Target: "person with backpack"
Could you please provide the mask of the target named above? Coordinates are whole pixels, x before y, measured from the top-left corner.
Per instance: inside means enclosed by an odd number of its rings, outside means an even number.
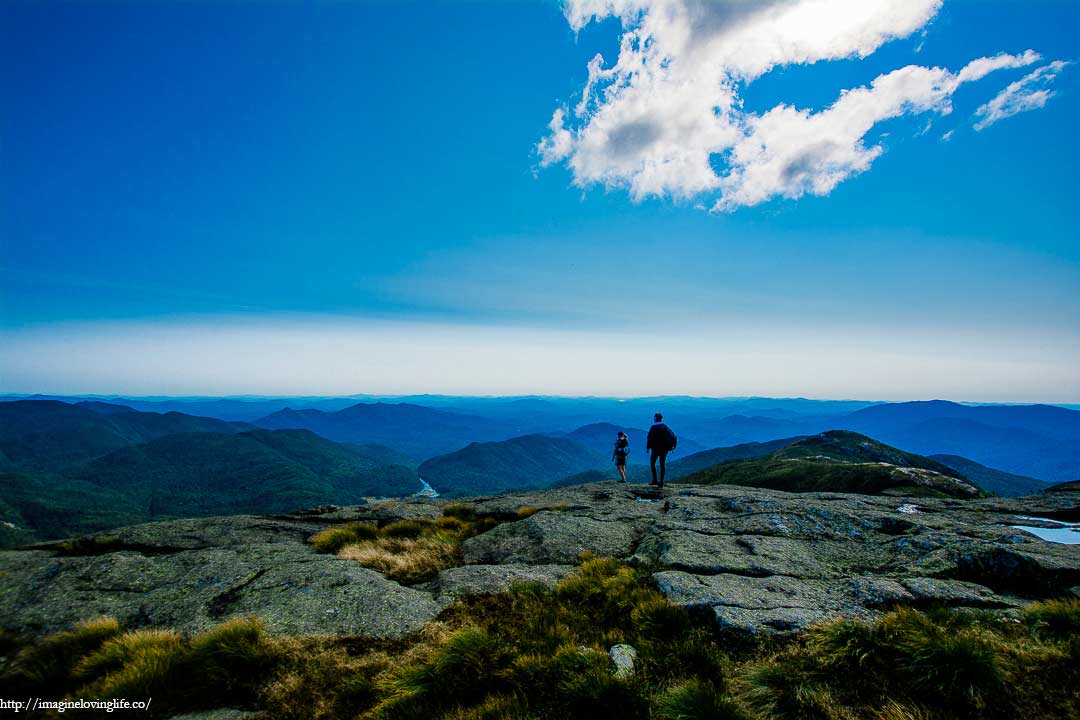
[[[620,483],[627,483],[627,478],[626,462],[629,454],[629,442],[627,434],[619,430],[613,452],[612,460],[615,462],[620,478]]]
[[[677,438],[673,431],[663,422],[663,415],[655,412],[654,423],[647,434],[646,451],[650,453],[650,463],[653,479],[650,484],[663,488],[666,471],[666,455],[675,449],[677,444]],[[657,463],[658,459],[660,467],[659,481],[657,474]]]

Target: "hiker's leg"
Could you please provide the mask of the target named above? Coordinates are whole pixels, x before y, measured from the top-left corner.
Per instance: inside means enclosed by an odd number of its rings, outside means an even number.
[[[653,478],[652,483],[655,484],[658,482],[657,477],[657,472],[656,465],[658,457],[658,453],[654,451],[651,455],[650,462],[651,469]]]
[[[621,478],[622,482],[626,482],[626,464],[621,464],[617,466],[619,474]]]
[[[659,457],[660,471],[660,483],[661,487],[664,484],[666,472],[666,453],[661,453]]]

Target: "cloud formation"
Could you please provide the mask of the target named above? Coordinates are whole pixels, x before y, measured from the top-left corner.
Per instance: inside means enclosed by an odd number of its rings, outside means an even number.
[[[636,201],[652,196],[707,202],[714,211],[726,211],[759,204],[776,197],[797,198],[806,194],[827,195],[842,181],[868,169],[885,148],[864,140],[874,126],[893,117],[923,113],[950,114],[952,96],[960,85],[982,79],[994,71],[1032,65],[1042,58],[1033,50],[976,59],[955,73],[947,69],[910,65],[879,76],[868,86],[844,90],[830,107],[817,111],[781,104],[761,114],[744,111],[740,90],[775,67],[868,56],[887,42],[924,30],[940,9],[943,0],[566,0],[563,12],[574,30],[608,17],[620,20],[622,31],[618,58],[610,67],[599,53],[588,65],[588,80],[577,105],[556,109],[549,130],[537,148],[542,167],[565,162],[579,187],[625,188]],[[1019,88],[1017,103],[1038,102],[1035,93]],[[1003,113],[1012,106],[1003,99]]]
[[[978,132],[999,121],[1023,112],[1042,108],[1056,94],[1047,87],[1069,63],[1062,61],[1055,61],[1034,71],[1017,81],[1010,84],[991,100],[977,109],[975,114],[979,119],[974,126]]]

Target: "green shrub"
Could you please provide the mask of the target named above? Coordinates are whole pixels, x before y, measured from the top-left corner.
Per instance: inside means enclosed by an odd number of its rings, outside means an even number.
[[[74,674],[86,683],[78,692],[89,697],[163,697],[180,685],[179,668],[184,659],[184,646],[181,636],[175,630],[155,630],[130,631],[106,641],[99,649],[81,659],[75,666]]]
[[[672,604],[661,596],[647,598],[637,604],[631,612],[631,620],[635,631],[641,636],[652,639],[662,639],[678,637],[689,630],[691,626],[690,618],[686,609]]]
[[[637,683],[616,679],[612,673],[610,659],[605,651],[597,649],[585,650],[568,646],[555,655],[555,664],[558,677],[556,687],[556,703],[563,711],[560,715],[564,717],[590,719],[599,717],[644,718],[648,716],[648,703]]]
[[[768,717],[813,720],[843,720],[849,716],[841,703],[837,701],[824,678],[820,677],[805,657],[794,651],[789,653],[781,654],[752,665],[746,673],[744,680],[747,690],[747,699],[754,708]]]
[[[20,638],[17,633],[6,629],[0,628],[0,657],[5,658],[15,655],[21,644]]]
[[[317,551],[324,553],[335,553],[347,545],[361,541],[375,539],[378,535],[378,531],[372,524],[361,522],[354,522],[343,525],[328,528],[314,535],[310,541]]]
[[[85,536],[57,542],[51,546],[61,556],[90,556],[106,554],[123,548],[122,543],[114,536]]]
[[[940,698],[962,705],[970,703],[981,709],[987,696],[999,687],[1002,680],[995,649],[990,639],[970,631],[950,633],[939,631],[904,639],[902,646],[908,658],[903,668],[912,682],[913,689],[927,691]]]
[[[879,624],[855,620],[839,619],[816,626],[809,630],[806,637],[809,650],[820,660],[823,665],[841,672],[861,671],[869,665],[888,661],[893,654],[893,646],[882,630]]]
[[[719,689],[724,688],[728,659],[722,646],[712,634],[703,628],[695,628],[684,633],[674,635],[660,642],[654,640],[636,641],[638,649],[642,651],[639,664],[648,675],[665,682],[677,679],[694,678],[709,682]]]
[[[376,702],[378,695],[374,678],[391,667],[391,659],[383,653],[378,651],[357,656],[349,653],[342,643],[332,638],[316,637],[290,638],[270,639],[280,662],[261,688],[258,705],[273,720],[335,720],[353,717]]]
[[[35,645],[28,646],[17,655],[12,665],[11,685],[27,692],[65,693],[73,689],[76,683],[72,677],[72,667],[79,658],[98,649],[103,643],[119,634],[119,626],[115,618],[102,617],[79,622],[70,630],[50,635]]]
[[[377,717],[395,718],[434,714],[457,706],[482,702],[486,695],[504,688],[499,679],[499,672],[511,658],[499,641],[480,628],[466,628],[454,634],[427,660],[401,668],[383,683],[381,688],[386,698],[374,708],[373,715]]]
[[[1034,604],[1025,611],[1025,619],[1038,635],[1059,640],[1068,640],[1080,635],[1080,599],[1060,599]]]
[[[750,720],[749,714],[732,698],[725,696],[723,692],[710,683],[695,679],[684,682],[671,688],[660,696],[657,706],[657,717],[661,720]]]
[[[442,510],[443,516],[456,518],[467,522],[477,520],[477,512],[473,506],[460,503],[452,503],[444,506]]]
[[[254,617],[232,619],[191,638],[184,661],[184,673],[188,678],[185,684],[190,689],[199,691],[209,704],[214,704],[214,698],[229,704],[245,703],[254,697],[256,690],[278,658],[277,654],[264,638],[262,624]]]
[[[415,539],[421,537],[433,525],[429,522],[427,523],[415,520],[400,520],[384,526],[380,529],[378,534],[384,537],[402,539]]]

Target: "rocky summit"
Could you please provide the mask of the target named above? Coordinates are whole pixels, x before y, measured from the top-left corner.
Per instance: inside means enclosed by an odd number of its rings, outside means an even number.
[[[0,627],[35,636],[64,628],[81,619],[110,614],[127,627],[163,626],[196,632],[233,616],[258,615],[271,633],[399,637],[415,632],[463,594],[503,592],[516,580],[553,583],[573,572],[583,553],[612,557],[649,568],[660,591],[674,603],[707,612],[725,629],[784,634],[834,616],[871,618],[896,605],[1014,609],[1039,599],[1080,593],[1080,546],[1050,543],[1012,525],[1041,526],[1080,519],[1080,504],[1072,492],[1006,499],[905,498],[829,493],[792,493],[723,485],[655,489],[605,482],[548,491],[454,500],[504,522],[463,543],[463,565],[443,570],[430,582],[406,587],[350,560],[316,552],[308,541],[313,534],[339,523],[362,520],[382,525],[399,519],[440,517],[446,500],[414,498],[356,507],[324,507],[282,516],[235,516],[146,523],[100,535],[0,552]],[[534,513],[516,520],[521,507]]]

